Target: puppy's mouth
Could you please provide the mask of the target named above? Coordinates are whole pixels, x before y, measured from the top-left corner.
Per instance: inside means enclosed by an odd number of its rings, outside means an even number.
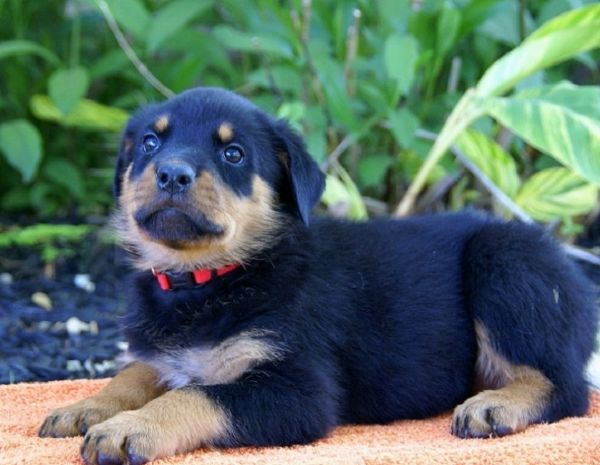
[[[145,208],[141,208],[134,213],[133,217],[139,228],[147,234],[152,240],[163,243],[174,248],[181,248],[184,243],[194,242],[211,237],[221,236],[224,232],[224,228],[209,220],[203,213],[197,211],[191,212],[183,208],[171,205],[166,205],[155,209]]]

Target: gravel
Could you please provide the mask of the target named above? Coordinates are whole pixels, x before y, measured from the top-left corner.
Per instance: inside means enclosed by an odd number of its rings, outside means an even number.
[[[30,381],[104,377],[114,375],[116,366],[115,359],[127,346],[119,332],[119,317],[124,310],[122,277],[128,270],[124,257],[111,246],[86,243],[71,257],[58,261],[54,269],[49,270],[40,260],[36,251],[16,248],[9,250],[0,248],[0,384]],[[52,279],[46,274],[55,274]]]

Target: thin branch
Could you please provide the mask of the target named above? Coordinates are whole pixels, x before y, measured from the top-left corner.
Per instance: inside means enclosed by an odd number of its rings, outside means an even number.
[[[351,134],[347,134],[342,140],[327,157],[322,167],[325,170],[333,166],[337,163],[340,156],[351,144],[355,142],[355,137]]]
[[[450,150],[463,166],[468,169],[489,192],[494,198],[516,217],[525,223],[532,224],[536,222],[511,199],[494,184],[478,167],[474,165],[456,145],[452,144]],[[563,250],[570,256],[578,260],[587,262],[600,267],[600,257],[582,248],[566,243],[562,243]],[[432,141],[436,140],[437,134],[419,128],[416,132],[417,137]]]
[[[98,6],[106,19],[107,23],[119,45],[129,59],[140,74],[159,92],[167,98],[173,97],[175,93],[156,78],[141,60],[128,42],[118,25],[108,5],[105,0],[96,0]]]

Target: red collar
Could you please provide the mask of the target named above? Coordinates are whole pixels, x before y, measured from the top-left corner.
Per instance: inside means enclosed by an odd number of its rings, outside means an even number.
[[[236,269],[241,265],[238,264],[230,264],[217,269],[197,269],[190,272],[183,272],[179,273],[171,272],[162,272],[152,269],[152,272],[156,279],[160,288],[164,291],[169,291],[184,288],[188,288],[198,286],[207,283],[216,277],[220,277]]]

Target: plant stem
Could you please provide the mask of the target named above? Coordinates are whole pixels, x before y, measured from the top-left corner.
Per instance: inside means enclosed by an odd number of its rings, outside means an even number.
[[[176,94],[155,77],[141,60],[128,42],[118,25],[108,5],[105,0],[96,0],[96,1],[106,20],[108,25],[119,45],[123,51],[138,71],[155,89],[168,98],[172,97]]]
[[[398,216],[405,216],[411,212],[417,197],[427,180],[432,170],[437,164],[448,149],[457,136],[473,122],[476,118],[480,116],[481,111],[473,105],[475,94],[475,90],[471,88],[464,95],[452,111],[434,144],[427,156],[425,160],[397,208],[395,214]]]

